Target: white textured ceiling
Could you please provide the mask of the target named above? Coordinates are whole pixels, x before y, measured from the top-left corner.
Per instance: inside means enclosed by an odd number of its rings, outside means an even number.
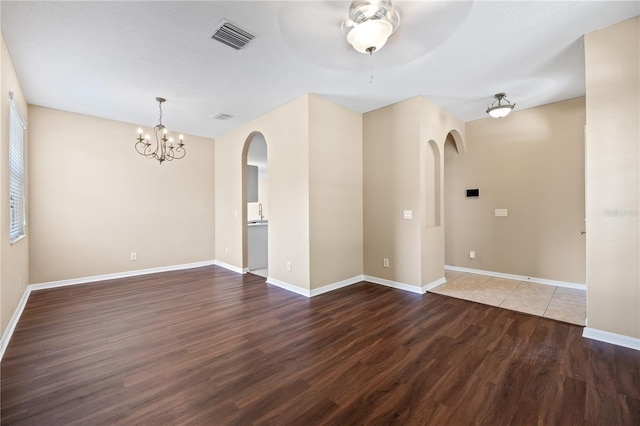
[[[234,1],[40,2],[1,1],[1,28],[29,103],[153,127],[158,117],[156,96],[166,97],[163,122],[171,129],[213,138],[306,93],[316,93],[361,113],[418,95],[424,96],[465,121],[482,118],[495,93],[504,91],[519,110],[585,95],[583,34],[639,15],[639,1],[395,1],[401,15],[400,27],[384,48],[370,58],[350,48],[340,28],[351,1]],[[216,27],[225,18],[259,36],[246,50],[236,51],[210,39]],[[223,122],[210,117],[220,111],[235,116]],[[373,64],[373,84],[368,75]]]

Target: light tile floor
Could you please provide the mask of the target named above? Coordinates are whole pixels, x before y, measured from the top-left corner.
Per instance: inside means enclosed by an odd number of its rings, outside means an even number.
[[[431,292],[450,296],[486,304],[584,326],[586,317],[586,292],[581,290],[487,276],[447,270],[445,274],[447,282],[434,288]]]

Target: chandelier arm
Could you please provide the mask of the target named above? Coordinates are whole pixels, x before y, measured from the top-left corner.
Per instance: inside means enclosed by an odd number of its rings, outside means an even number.
[[[135,148],[138,153],[148,158],[154,158],[155,151],[154,153],[152,150],[151,145],[148,145],[144,139],[142,141],[138,140],[135,145]]]
[[[186,154],[186,150],[182,147],[184,146],[177,145],[179,146],[176,146],[173,152],[172,157],[174,159],[183,159]]]
[[[146,144],[140,141],[139,141],[135,143],[135,148],[138,153],[142,155],[146,155],[145,150],[146,152],[147,147]]]

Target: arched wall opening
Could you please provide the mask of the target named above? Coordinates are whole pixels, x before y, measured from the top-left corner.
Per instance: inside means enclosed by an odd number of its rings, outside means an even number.
[[[259,132],[252,132],[246,140],[242,154],[242,174],[243,178],[242,185],[243,190],[242,199],[243,239],[243,270],[266,277],[268,276],[268,189],[267,144],[264,135]]]
[[[453,130],[447,134],[443,148],[443,207],[442,211],[443,219],[445,254],[444,252],[445,265],[449,265],[452,257],[452,253],[455,248],[452,242],[455,240],[456,225],[453,207],[455,199],[467,196],[463,194],[454,193],[454,181],[456,178],[456,171],[458,176],[460,172],[459,167],[459,155],[464,153],[465,148],[461,138],[457,131]]]

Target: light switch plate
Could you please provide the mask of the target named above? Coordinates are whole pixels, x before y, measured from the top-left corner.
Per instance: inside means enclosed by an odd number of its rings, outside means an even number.
[[[412,210],[403,210],[403,219],[408,220],[408,219],[412,219]]]
[[[498,217],[507,217],[508,215],[508,209],[495,209],[495,216]]]

